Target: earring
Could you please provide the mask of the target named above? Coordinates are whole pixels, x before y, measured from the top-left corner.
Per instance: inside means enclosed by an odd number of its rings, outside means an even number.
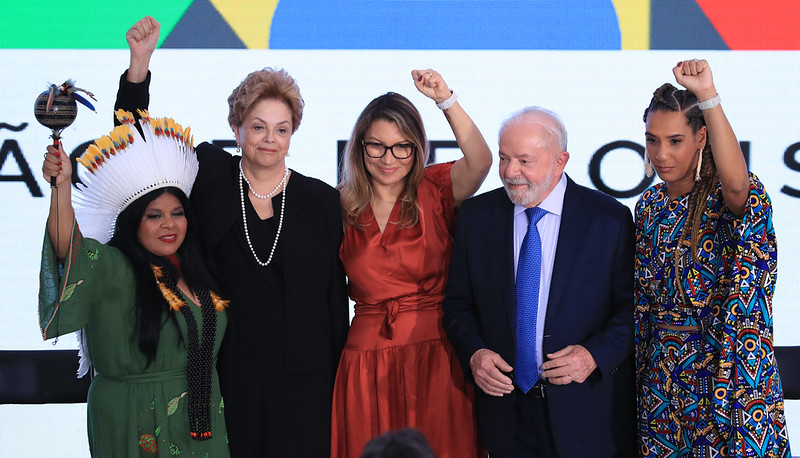
[[[285,157],[289,157],[290,155],[291,154],[287,151],[285,155]]]
[[[648,178],[649,178],[653,177],[654,171],[653,166],[648,153],[645,150],[644,155],[644,161],[645,173]]]
[[[241,148],[239,144],[237,142],[237,146],[236,150],[237,154],[241,154]]]
[[[698,160],[696,172],[695,179],[696,182],[701,180],[700,171],[701,173],[702,162],[702,158],[703,154],[701,150],[697,149],[698,156]]]

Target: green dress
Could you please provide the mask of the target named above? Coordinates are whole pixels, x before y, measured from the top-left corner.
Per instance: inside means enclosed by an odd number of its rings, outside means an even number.
[[[139,349],[135,334],[135,315],[134,310],[135,278],[127,258],[117,249],[83,237],[75,224],[67,259],[61,270],[56,260],[50,239],[45,233],[40,276],[39,316],[43,337],[48,339],[83,329],[88,352],[96,373],[89,390],[87,407],[89,446],[93,457],[151,457],[192,456],[213,458],[229,456],[223,405],[216,368],[216,358],[227,323],[226,312],[218,312],[212,367],[211,421],[213,438],[203,441],[191,440],[189,429],[188,400],[186,372],[188,339],[186,322],[180,311],[173,311],[178,326],[170,319],[163,326],[155,359],[148,367],[146,357]],[[203,324],[201,308],[184,297],[194,316],[201,337]]]

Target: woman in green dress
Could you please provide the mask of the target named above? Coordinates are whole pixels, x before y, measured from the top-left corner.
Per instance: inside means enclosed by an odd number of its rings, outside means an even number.
[[[45,179],[55,178],[41,266],[39,318],[45,340],[79,330],[83,357],[90,358],[94,375],[88,395],[88,445],[93,456],[106,457],[193,456],[213,458],[229,456],[222,401],[216,369],[216,358],[226,325],[225,302],[212,291],[212,281],[202,262],[187,198],[199,168],[189,133],[170,120],[145,117],[140,121],[141,135],[128,121],[94,143],[79,160],[89,171],[81,176],[84,185],[72,197],[70,160],[61,147],[48,147],[43,167]]]

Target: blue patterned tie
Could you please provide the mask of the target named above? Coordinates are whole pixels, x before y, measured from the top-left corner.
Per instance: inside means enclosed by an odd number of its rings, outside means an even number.
[[[541,263],[541,240],[536,224],[547,212],[537,207],[525,209],[529,222],[528,230],[523,240],[519,255],[516,280],[516,359],[515,363],[516,385],[526,393],[538,382],[538,368],[536,348],[536,335]]]

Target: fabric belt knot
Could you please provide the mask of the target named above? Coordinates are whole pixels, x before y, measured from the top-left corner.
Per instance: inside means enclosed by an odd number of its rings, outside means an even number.
[[[538,382],[538,365],[536,347],[536,336],[541,266],[541,240],[536,224],[548,211],[536,207],[525,209],[529,222],[528,230],[523,240],[519,255],[516,280],[516,342],[515,377],[517,386],[526,394]]]
[[[399,310],[399,301],[392,299],[385,303],[386,305],[386,314],[379,334],[386,339],[393,339],[398,310]]]
[[[437,311],[441,310],[440,306],[443,299],[443,294],[426,294],[422,295],[404,296],[373,303],[362,302],[356,304],[355,315],[374,315],[381,314],[385,316],[379,331],[379,335],[384,338],[389,340],[393,339],[397,319],[399,314],[410,311]]]

